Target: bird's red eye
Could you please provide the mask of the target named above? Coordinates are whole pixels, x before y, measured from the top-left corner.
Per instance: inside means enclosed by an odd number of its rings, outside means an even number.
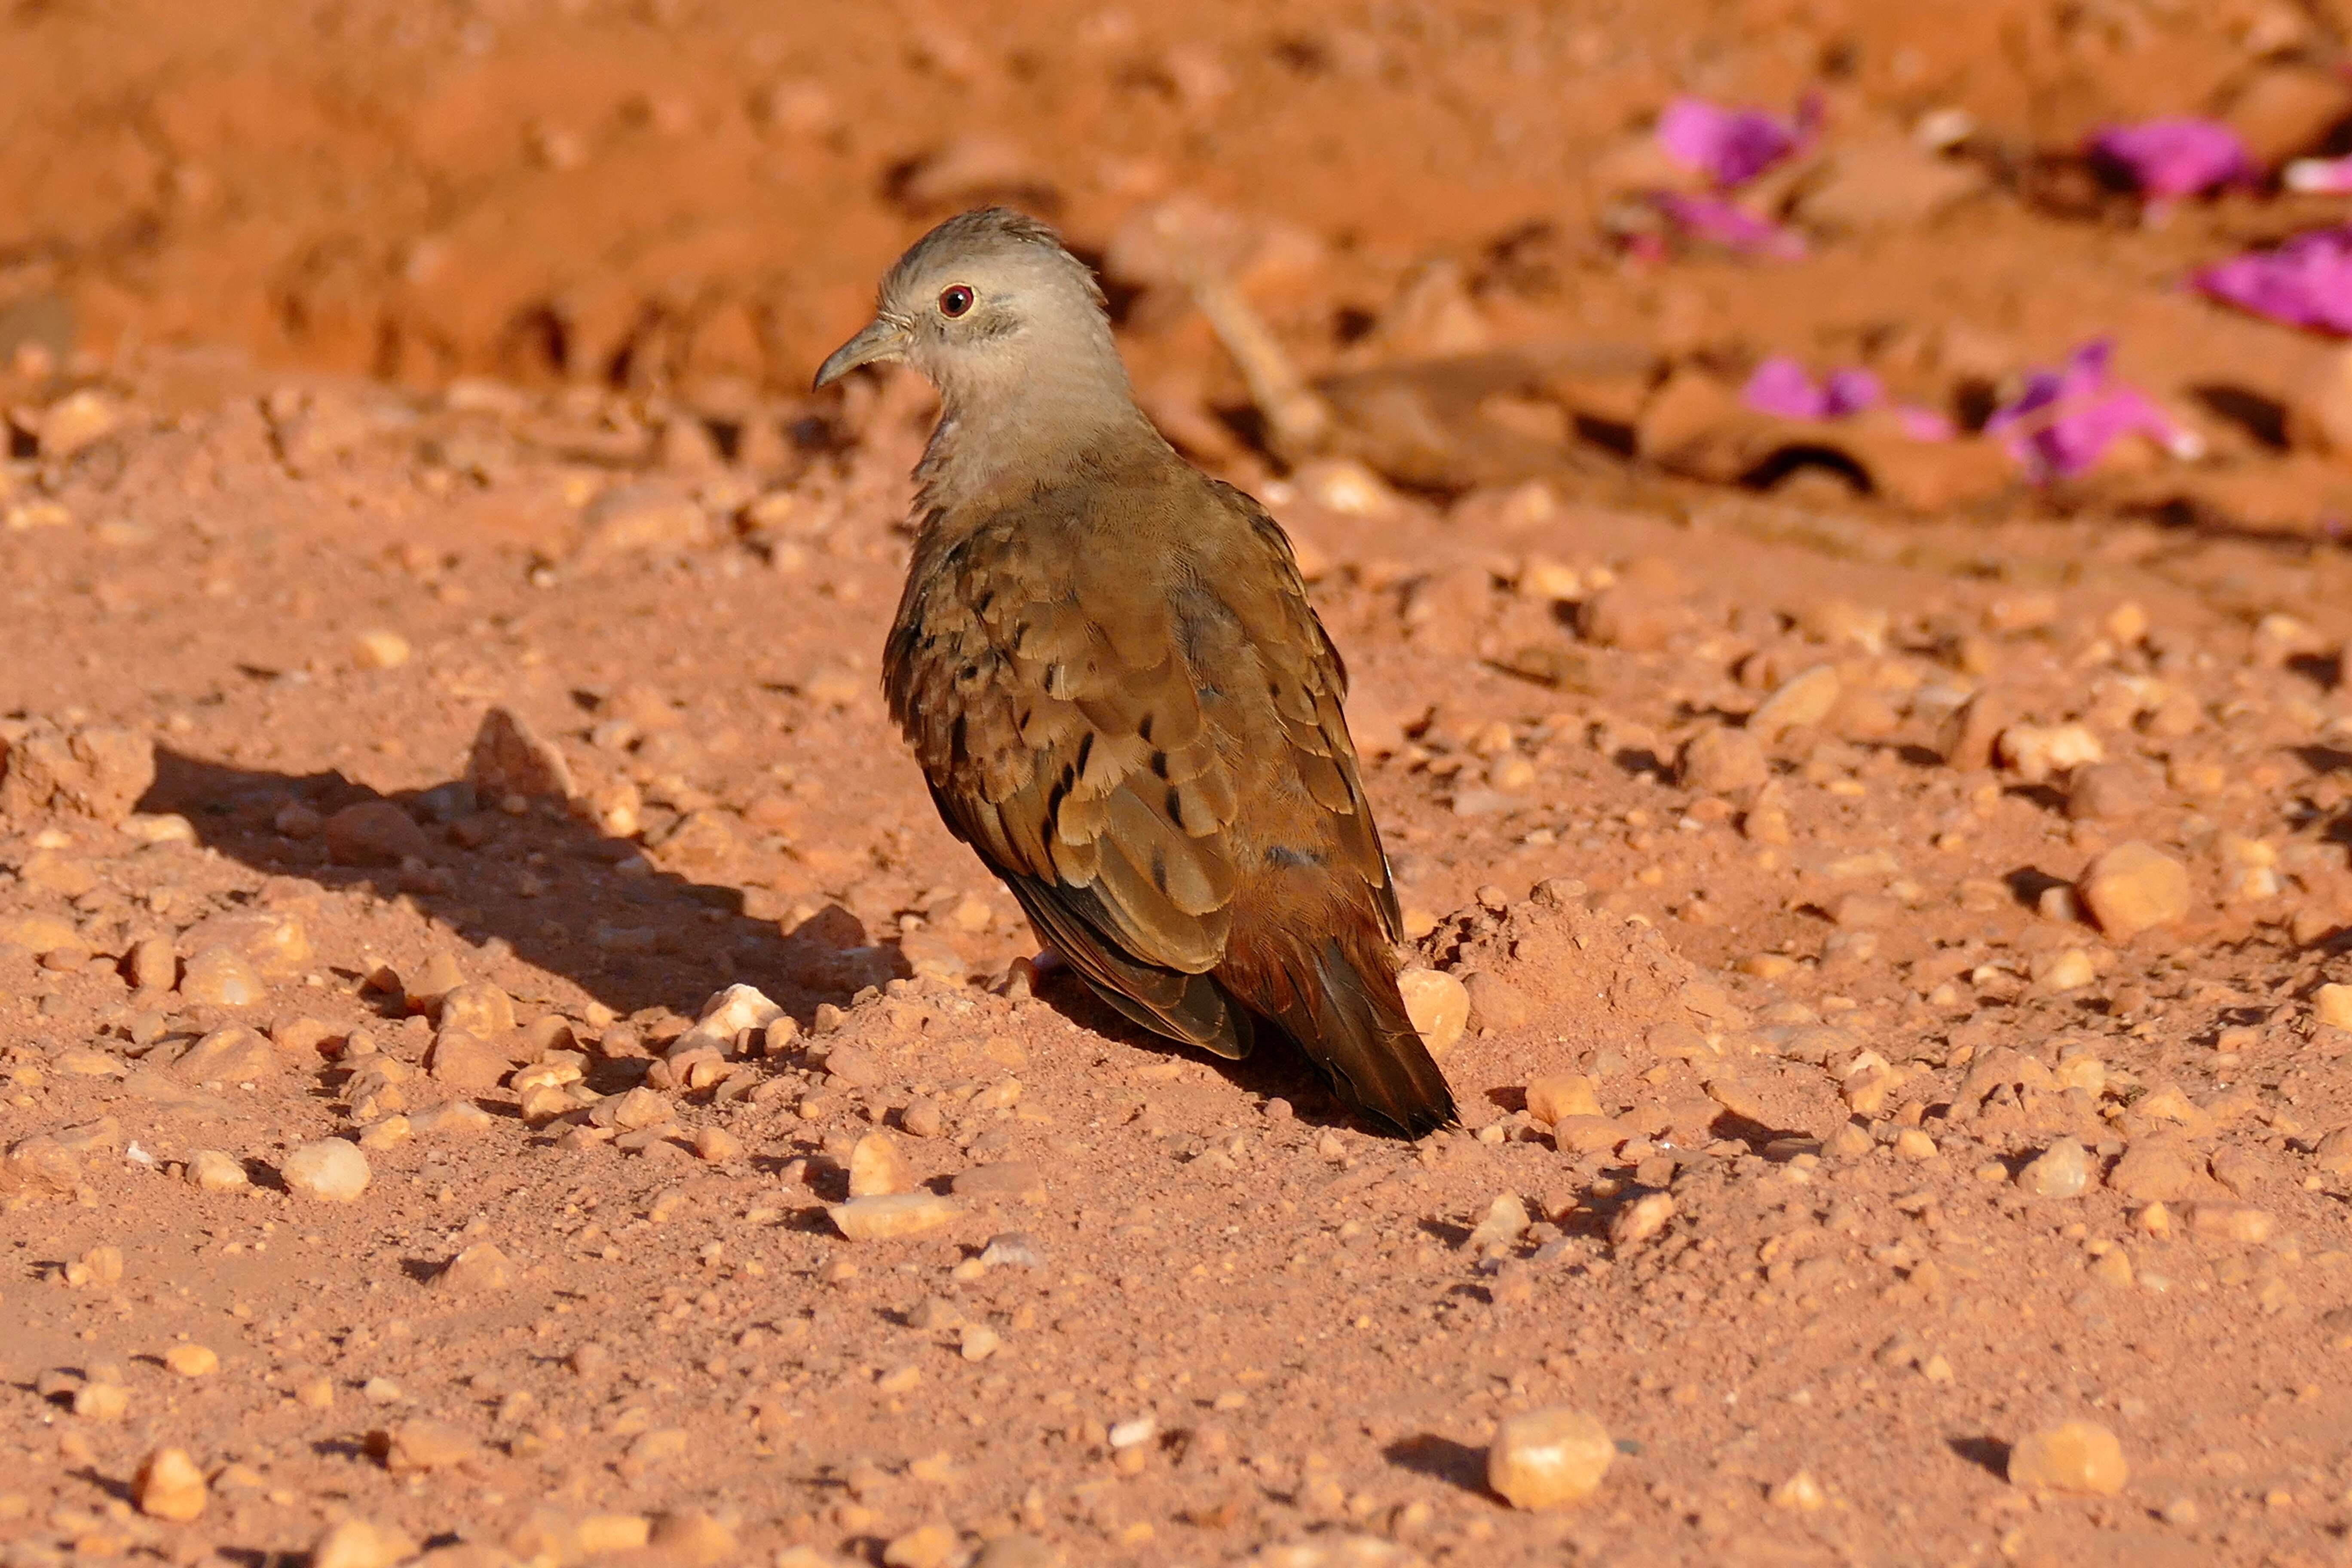
[[[961,317],[968,311],[974,301],[974,292],[966,285],[955,285],[945,289],[940,296],[938,303],[941,314],[951,319]]]

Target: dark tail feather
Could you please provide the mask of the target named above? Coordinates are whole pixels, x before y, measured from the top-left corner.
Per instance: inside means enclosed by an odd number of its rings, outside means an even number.
[[[1268,1012],[1330,1076],[1342,1097],[1366,1113],[1413,1139],[1458,1122],[1458,1114],[1450,1089],[1406,1013],[1385,953],[1353,953],[1344,937],[1333,936],[1310,952],[1299,952],[1270,990]]]

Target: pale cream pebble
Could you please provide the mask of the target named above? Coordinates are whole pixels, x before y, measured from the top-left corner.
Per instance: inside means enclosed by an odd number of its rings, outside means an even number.
[[[1421,966],[1405,969],[1398,977],[1398,986],[1409,1016],[1432,1057],[1440,1059],[1461,1039],[1469,1019],[1469,996],[1461,981],[1451,974]]]
[[[668,1099],[650,1089],[638,1088],[628,1090],[614,1101],[612,1120],[613,1125],[626,1131],[634,1131],[667,1122],[675,1118],[676,1107]]]
[[[354,665],[363,670],[380,671],[396,668],[407,663],[413,656],[413,648],[405,637],[388,629],[373,628],[357,633],[352,639],[352,655]]]
[[[488,982],[468,980],[443,991],[434,1007],[433,1016],[436,1028],[461,1030],[486,1040],[499,1039],[517,1028],[517,1019],[513,999],[501,988]]]
[[[76,1415],[90,1421],[111,1422],[121,1420],[127,1413],[130,1396],[128,1389],[113,1379],[94,1377],[74,1392],[71,1407]]]
[[[2020,1169],[2015,1183],[2021,1189],[2039,1197],[2071,1198],[2082,1195],[2090,1186],[2092,1169],[2087,1152],[2079,1142],[2072,1138],[2062,1138],[2053,1142],[2043,1152]]]
[[[372,1123],[361,1130],[356,1142],[363,1151],[379,1152],[398,1148],[414,1140],[415,1130],[409,1118],[404,1114],[394,1113]]]
[[[73,1264],[68,1265],[67,1275],[68,1284],[78,1287],[89,1285],[109,1288],[121,1284],[125,1263],[120,1247],[108,1244],[90,1247]]]
[[[353,1516],[331,1526],[312,1546],[310,1568],[390,1568],[416,1555],[420,1547],[414,1539],[394,1527],[381,1526]]]
[[[1531,1079],[1526,1087],[1526,1107],[1531,1119],[1548,1127],[1569,1116],[1597,1116],[1602,1114],[1591,1078],[1583,1073],[1548,1075]]]
[[[1610,1238],[1613,1248],[1625,1249],[1640,1244],[1661,1232],[1675,1212],[1675,1202],[1668,1193],[1650,1193],[1619,1210],[1610,1224]]]
[[[724,1128],[712,1124],[698,1128],[694,1138],[694,1149],[698,1156],[708,1163],[717,1164],[730,1163],[743,1158],[744,1146],[740,1139]]]
[[[1765,785],[1771,777],[1769,761],[1754,733],[1718,725],[1701,731],[1684,744],[1678,762],[1678,777],[1686,787],[1706,795],[1723,795]]]
[[[1516,1241],[1530,1228],[1530,1216],[1523,1200],[1517,1194],[1506,1193],[1494,1199],[1485,1215],[1462,1244],[1467,1249],[1476,1253]]]
[[[2029,977],[2041,991],[2055,994],[2078,990],[2095,983],[2097,971],[2089,954],[2083,948],[2074,947],[2038,955],[2029,963]],[[2069,890],[2062,888],[2050,890],[2063,895]]]
[[[125,965],[127,975],[135,988],[143,991],[161,992],[172,989],[177,982],[179,970],[175,946],[171,938],[152,935],[136,942],[127,956]]]
[[[250,1181],[243,1163],[226,1152],[207,1149],[195,1152],[190,1158],[186,1167],[186,1178],[206,1193],[223,1193],[244,1190],[249,1187]]]
[[[2096,734],[2083,724],[2074,723],[2052,726],[2012,724],[2000,732],[1997,744],[1997,757],[2026,784],[2041,784],[2056,775],[2106,760],[2104,747]]]
[[[496,1118],[471,1100],[458,1099],[413,1112],[408,1118],[413,1132],[419,1137],[472,1136],[487,1131],[496,1124]]]
[[[416,1474],[464,1465],[479,1457],[481,1450],[474,1439],[456,1427],[433,1420],[420,1419],[399,1423],[369,1437],[368,1447],[394,1475]]]
[[[2135,840],[2115,846],[2098,856],[2076,884],[2077,894],[2101,929],[2117,942],[2127,941],[2143,931],[2183,921],[2190,911],[2191,893],[2187,868],[2179,860],[2149,844]]]
[[[985,1325],[964,1326],[960,1338],[959,1353],[963,1360],[975,1363],[988,1359],[1002,1346],[1003,1340],[996,1331]]]
[[[1807,1470],[1800,1470],[1774,1487],[1768,1492],[1768,1501],[1774,1507],[1793,1511],[1811,1512],[1820,1510],[1827,1505],[1827,1499],[1819,1484]]]
[[[163,1360],[170,1370],[184,1377],[196,1378],[207,1375],[217,1370],[220,1363],[217,1353],[206,1346],[193,1342],[182,1342],[170,1347],[163,1354]]]
[[[1843,1161],[1853,1161],[1870,1153],[1875,1145],[1868,1131],[1857,1123],[1848,1121],[1834,1131],[1823,1143],[1822,1152],[1825,1157]]]
[[[1897,1157],[1917,1162],[1922,1162],[1937,1158],[1938,1149],[1932,1137],[1922,1130],[1916,1128],[1905,1128],[1896,1137],[1894,1146]]]
[[[741,1548],[732,1529],[699,1509],[660,1513],[652,1520],[648,1543],[653,1554],[662,1563],[682,1568],[715,1568],[737,1559]]]
[[[1748,731],[1767,743],[1791,729],[1820,724],[1834,710],[1843,687],[1835,665],[1823,664],[1798,674],[1782,682],[1748,718]]]
[[[329,1377],[322,1375],[307,1380],[294,1390],[294,1400],[307,1408],[322,1409],[331,1407],[334,1401],[334,1384]]]
[[[955,1532],[945,1526],[934,1523],[921,1526],[891,1539],[883,1548],[882,1560],[887,1568],[945,1568],[956,1556],[960,1543]]]
[[[914,1185],[914,1173],[897,1140],[886,1131],[877,1130],[858,1140],[851,1151],[848,1172],[848,1189],[852,1199],[910,1193]]]
[[[289,1190],[300,1196],[321,1202],[346,1203],[355,1201],[369,1186],[372,1175],[366,1157],[353,1143],[339,1139],[325,1139],[301,1145],[290,1152],[281,1164],[280,1173]]]
[[[1608,1116],[1570,1114],[1559,1116],[1551,1128],[1555,1147],[1564,1153],[1592,1153],[1616,1149],[1634,1136],[1633,1130],[1627,1124]]]
[[[174,1522],[189,1522],[204,1515],[210,1497],[205,1477],[184,1449],[166,1446],[152,1451],[138,1468],[132,1485],[133,1499],[141,1513]]]
[[[2314,1164],[2320,1173],[2335,1175],[2352,1174],[2352,1124],[2336,1129],[2319,1138],[2314,1149]]]
[[[400,1403],[405,1399],[405,1394],[400,1384],[392,1379],[379,1375],[370,1377],[361,1386],[362,1396],[371,1404],[385,1405]]]
[[[483,1291],[506,1289],[511,1285],[513,1268],[506,1254],[495,1243],[485,1241],[472,1244],[457,1253],[433,1279],[436,1288],[449,1291]]]
[[[1586,1412],[1551,1407],[1509,1417],[1502,1422],[1487,1452],[1487,1485],[1515,1509],[1545,1510],[1581,1501],[1598,1491],[1616,1454],[1615,1445],[1600,1421]]]
[[[950,1222],[963,1212],[961,1205],[923,1192],[858,1197],[827,1210],[843,1237],[854,1241],[893,1239],[929,1233]]]
[[[266,997],[265,984],[243,954],[226,946],[210,946],[191,954],[180,979],[179,993],[186,1002],[221,1007],[241,1007],[256,1005]]]
[[[2060,1492],[2111,1496],[2121,1492],[2129,1473],[2120,1444],[2113,1433],[2096,1424],[2076,1420],[2029,1435],[2012,1447],[2007,1465],[2008,1480],[2018,1487]]]
[[[2352,984],[2328,984],[2316,987],[2312,995],[2313,1015],[2316,1021],[2322,1025],[2338,1029],[2352,1030]]]

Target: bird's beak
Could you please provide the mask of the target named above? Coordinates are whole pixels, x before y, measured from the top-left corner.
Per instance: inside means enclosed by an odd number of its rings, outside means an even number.
[[[906,323],[888,315],[880,315],[827,358],[817,372],[814,385],[820,390],[861,365],[903,359],[913,334]]]

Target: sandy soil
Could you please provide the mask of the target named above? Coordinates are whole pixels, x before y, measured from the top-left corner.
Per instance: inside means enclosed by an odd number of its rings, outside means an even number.
[[[2069,156],[2086,127],[2164,111],[2230,114],[2269,157],[2331,148],[2344,23],[2327,5],[1297,7],[880,6],[477,2],[435,8],[19,5],[0,24],[0,335],[12,455],[0,473],[0,1562],[569,1563],[2351,1563],[2352,564],[2331,538],[2352,487],[2330,430],[2339,350],[2197,300],[2189,268],[2340,215],[2341,200],[2238,191],[2151,219]],[[1136,1035],[1050,970],[1010,899],[939,826],[875,690],[929,394],[903,377],[804,396],[810,367],[862,320],[875,275],[936,214],[992,195],[1047,210],[1105,267],[1146,399],[1189,451],[1264,495],[1295,533],[1358,683],[1350,707],[1430,992],[1469,1009],[1444,1057],[1468,1125],[1415,1146],[1367,1134],[1281,1052],[1229,1067]],[[1931,447],[1756,422],[1727,390],[1765,353],[1873,367],[1901,395],[1959,414],[2095,334],[2208,448],[2193,464],[2139,450],[2041,492],[1979,437]],[[1825,149],[1788,198],[1813,253],[1784,264],[1620,246],[1654,114],[1678,89],[1781,107],[1822,90]],[[1146,243],[1173,212],[1357,427],[1347,456],[1293,467],[1269,451],[1233,363]],[[1515,1510],[1487,1488],[1488,1447],[1511,1416],[1559,1407],[1597,1417],[1616,1456],[1588,1501]],[[1832,204],[1833,161],[1955,108],[1974,119],[1931,211],[1909,173]],[[2074,1421],[2114,1436],[2122,1475],[2034,1469],[2041,1436]],[[1396,388],[1431,398],[1440,434],[1409,447],[1375,416]],[[930,1229],[859,1240],[852,1183]],[[371,1180],[345,1202],[319,1189],[359,1154]]]

